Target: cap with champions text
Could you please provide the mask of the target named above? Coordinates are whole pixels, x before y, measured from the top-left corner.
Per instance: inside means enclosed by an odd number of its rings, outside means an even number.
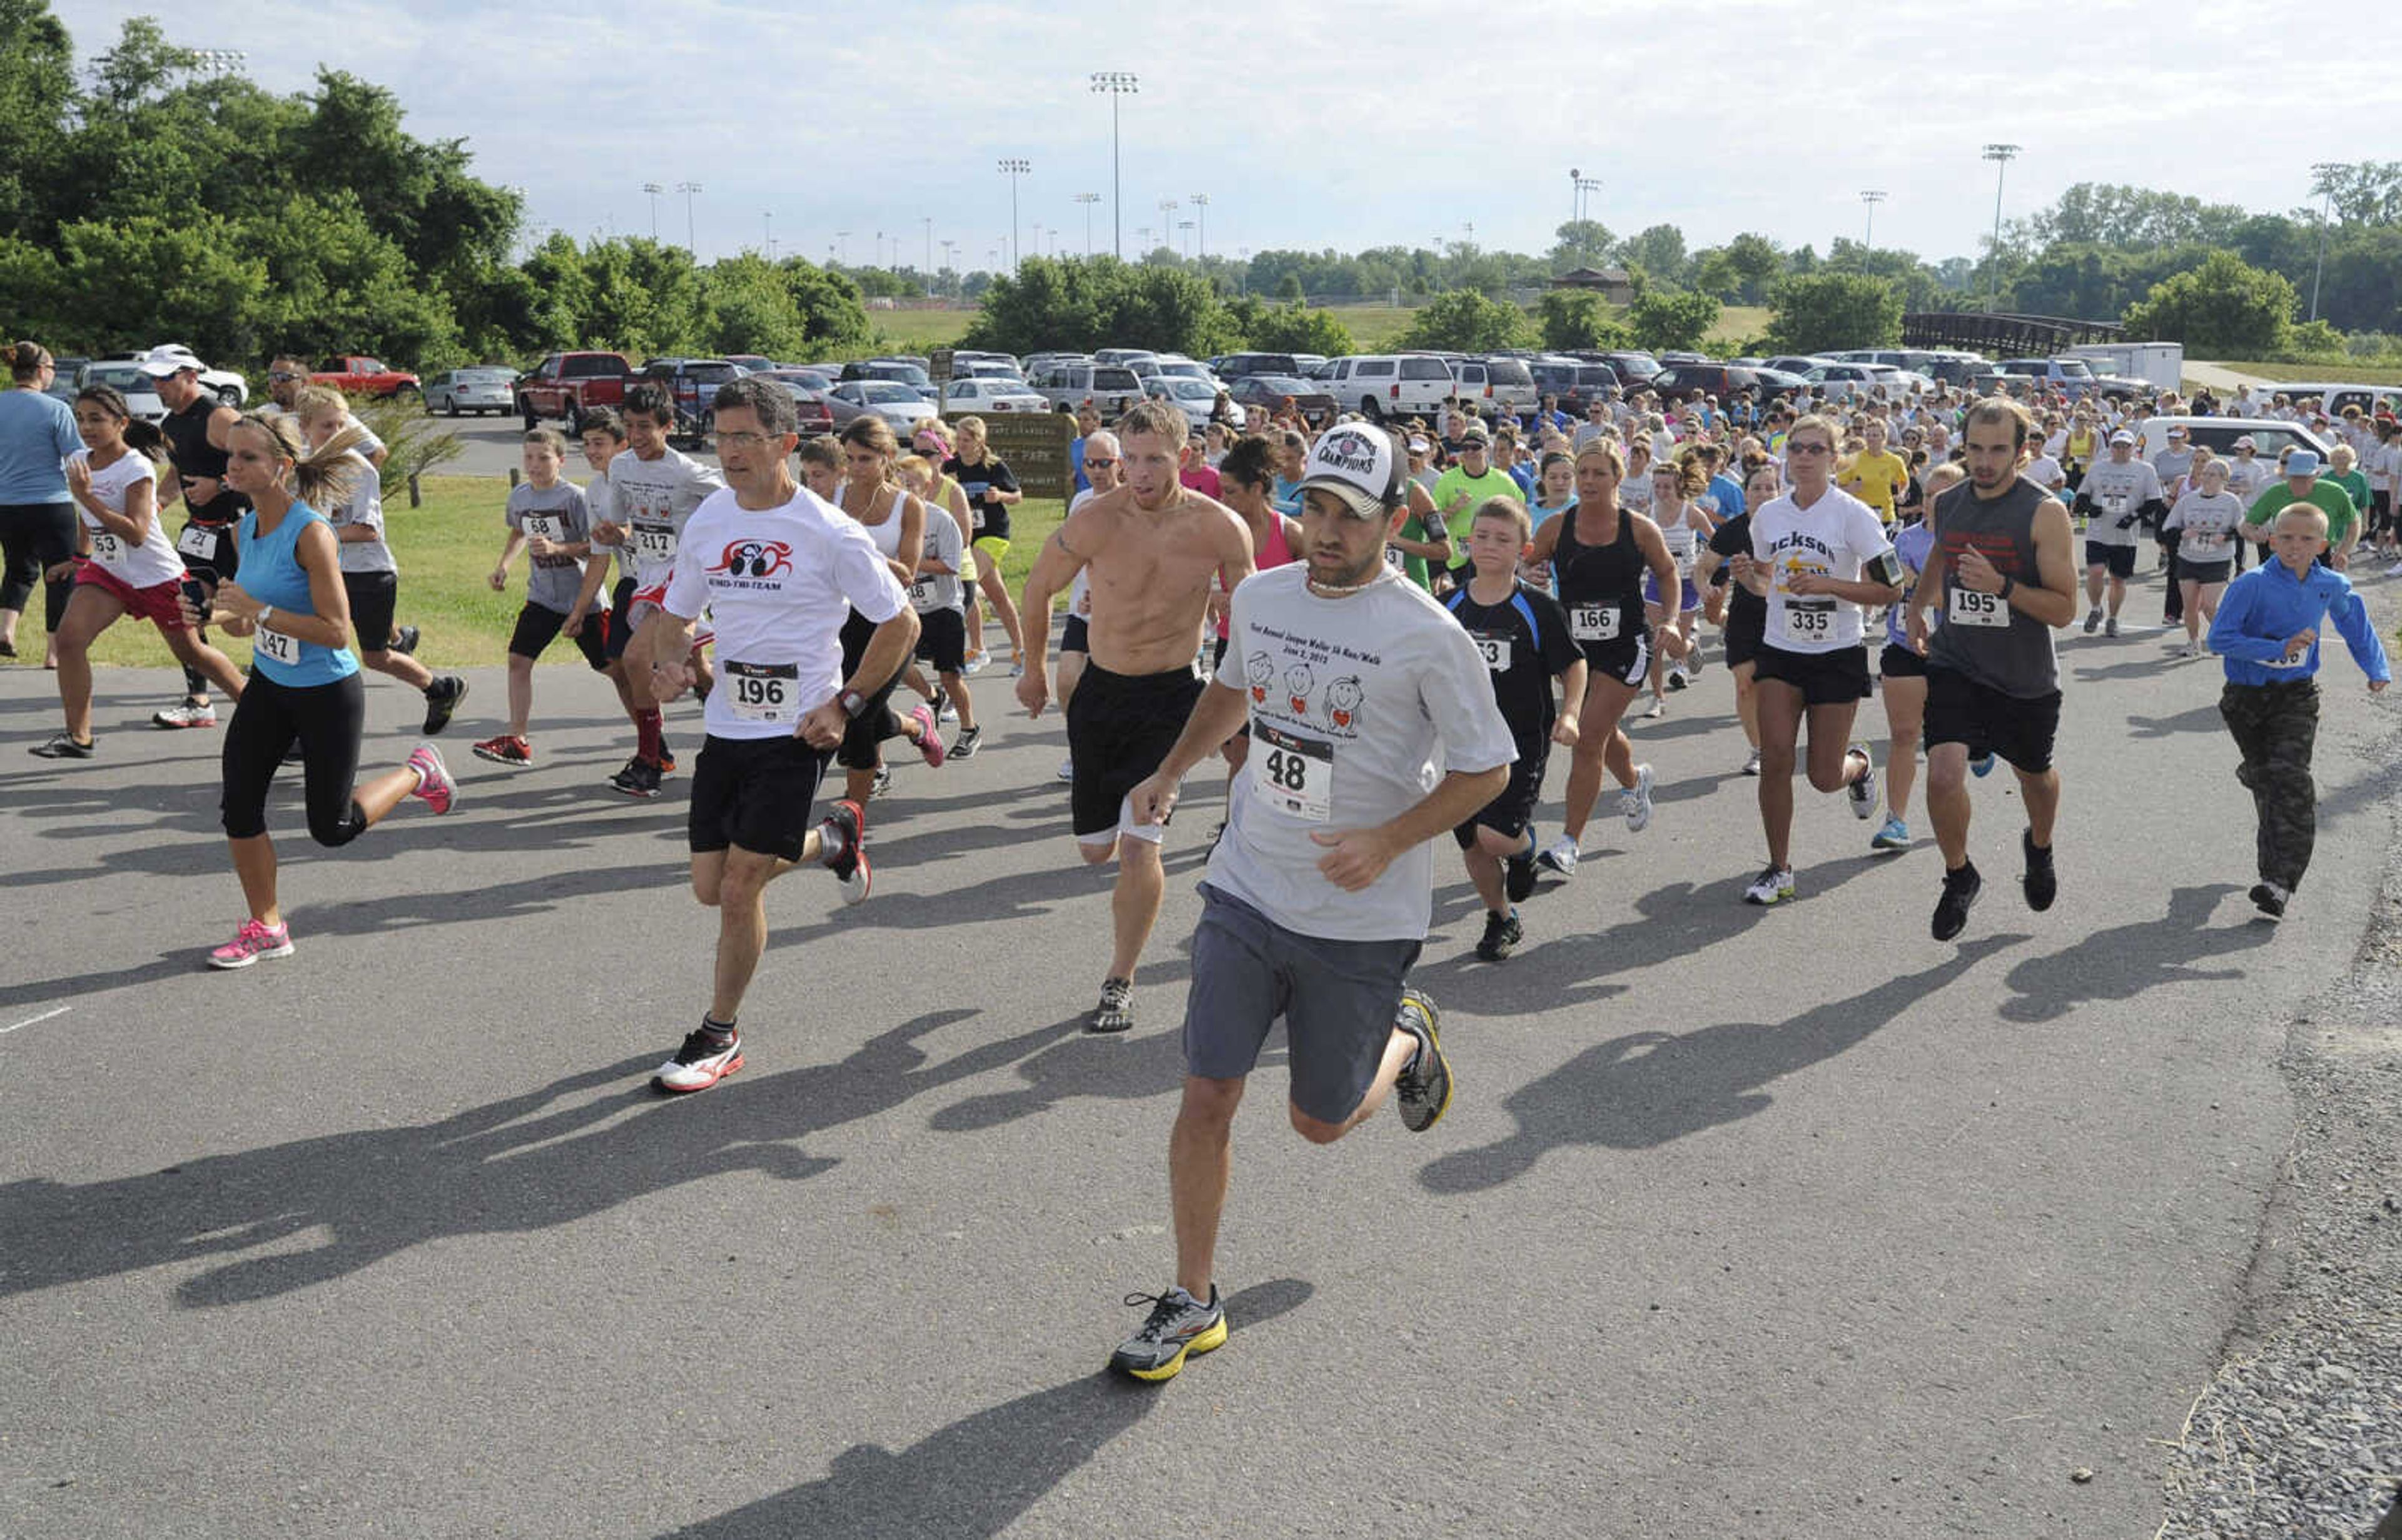
[[[1322,434],[1310,452],[1299,490],[1320,489],[1336,496],[1354,516],[1363,519],[1379,518],[1400,502],[1400,472],[1389,435],[1375,428],[1341,424]]]

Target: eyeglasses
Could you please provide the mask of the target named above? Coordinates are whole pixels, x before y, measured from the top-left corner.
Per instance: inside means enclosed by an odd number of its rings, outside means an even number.
[[[1788,457],[1798,454],[1831,454],[1834,447],[1830,445],[1814,442],[1799,442],[1788,441],[1787,453]]]
[[[1085,469],[1103,468],[1113,468],[1119,461],[1111,458],[1097,458],[1087,456],[1083,463]]]
[[[744,452],[765,447],[773,441],[773,435],[749,431],[719,431],[715,435],[720,447],[731,447]]]
[[[272,381],[295,381],[307,378],[297,373],[287,371],[270,371],[268,377]]]

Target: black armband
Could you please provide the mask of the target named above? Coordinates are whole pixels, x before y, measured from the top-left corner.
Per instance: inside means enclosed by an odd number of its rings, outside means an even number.
[[[1898,587],[1903,585],[1907,574],[1896,551],[1889,549],[1868,563],[1868,571],[1871,580],[1888,587]]]

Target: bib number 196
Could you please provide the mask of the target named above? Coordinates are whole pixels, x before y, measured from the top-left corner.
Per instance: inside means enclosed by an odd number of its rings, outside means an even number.
[[[797,721],[797,666],[791,664],[768,665],[729,662],[723,665],[729,701],[736,718],[743,722],[788,723]]]

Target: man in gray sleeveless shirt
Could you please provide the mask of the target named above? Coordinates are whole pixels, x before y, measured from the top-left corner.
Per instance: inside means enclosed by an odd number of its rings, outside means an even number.
[[[1967,782],[1971,749],[2008,760],[2018,776],[2029,821],[2022,839],[2025,901],[2036,912],[2050,908],[2058,890],[2050,846],[2062,784],[2051,759],[2062,700],[2051,631],[2075,619],[2077,584],[2068,510],[2053,496],[2019,474],[2031,426],[2022,406],[1990,397],[1970,409],[1964,429],[1969,480],[1937,499],[1931,515],[1936,538],[1909,604],[1908,639],[1926,656],[1928,694],[1924,722],[1928,759],[1926,801],[1947,871],[1931,926],[1935,940],[1958,936],[1982,884],[1967,846],[1971,809]],[[1928,609],[1940,609],[1940,624],[1929,627]]]

